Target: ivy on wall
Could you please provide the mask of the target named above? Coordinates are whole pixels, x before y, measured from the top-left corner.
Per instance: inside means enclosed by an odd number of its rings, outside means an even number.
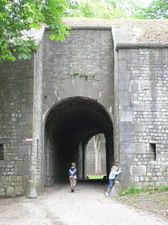
[[[93,80],[94,76],[93,74],[82,73],[78,72],[73,72],[68,74],[72,77],[76,77],[85,78],[83,79],[88,80],[90,78],[92,78]]]

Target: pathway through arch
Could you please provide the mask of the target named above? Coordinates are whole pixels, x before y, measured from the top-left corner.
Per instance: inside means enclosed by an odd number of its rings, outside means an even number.
[[[112,198],[106,197],[104,194],[105,189],[107,184],[98,184],[82,182],[78,184],[77,190],[73,193],[70,192],[69,184],[65,183],[64,184],[60,183],[54,186],[46,188],[44,192],[35,199],[27,199],[22,197],[14,199],[0,199],[0,225],[31,225],[29,224],[38,225],[143,225],[141,224],[150,225],[167,225],[168,222],[160,218],[142,211],[131,208],[125,205],[121,204],[117,202]]]

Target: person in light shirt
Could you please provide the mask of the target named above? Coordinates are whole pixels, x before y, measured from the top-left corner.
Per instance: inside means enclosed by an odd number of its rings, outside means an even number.
[[[118,176],[121,172],[121,168],[119,165],[118,167],[114,165],[113,167],[112,165],[111,171],[109,175],[109,182],[107,190],[105,194],[107,195],[105,196],[109,196],[110,193],[113,186],[115,182],[118,182],[116,181],[118,178]]]

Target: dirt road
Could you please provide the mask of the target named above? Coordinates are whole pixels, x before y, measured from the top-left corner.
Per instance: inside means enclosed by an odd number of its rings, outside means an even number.
[[[104,192],[107,184],[79,183],[77,189],[74,193],[71,193],[68,184],[58,184],[50,188],[46,188],[45,192],[39,195],[37,199],[28,199],[21,197],[14,199],[0,199],[0,225],[112,225],[143,225],[141,224],[150,225],[168,225],[168,221],[164,221],[164,220],[151,214],[147,214],[146,212],[139,211],[117,202],[113,198],[105,197]]]

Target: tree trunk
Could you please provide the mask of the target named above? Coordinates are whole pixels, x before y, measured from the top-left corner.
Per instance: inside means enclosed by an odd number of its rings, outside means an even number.
[[[95,173],[96,175],[100,175],[102,174],[101,163],[101,150],[100,148],[101,144],[101,140],[102,134],[97,134],[99,135],[95,135],[93,139],[94,141],[95,157]]]

